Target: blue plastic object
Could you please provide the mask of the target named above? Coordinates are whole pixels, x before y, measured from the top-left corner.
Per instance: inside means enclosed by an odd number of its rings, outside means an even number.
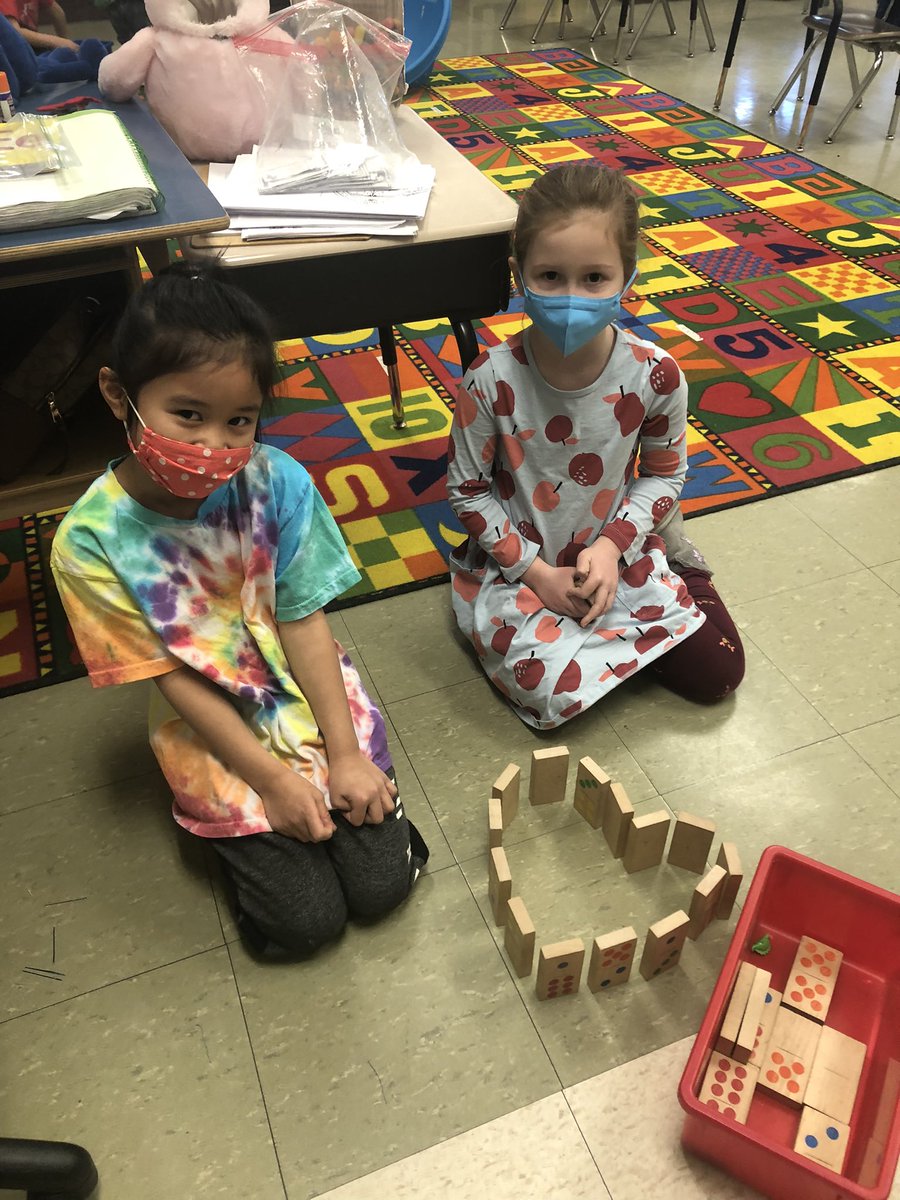
[[[406,83],[411,86],[425,82],[445,41],[450,23],[452,8],[451,0],[404,0],[404,34],[412,43],[405,67]]]

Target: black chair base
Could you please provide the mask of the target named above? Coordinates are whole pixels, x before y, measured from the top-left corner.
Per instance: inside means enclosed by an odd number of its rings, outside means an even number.
[[[87,1200],[97,1187],[98,1174],[90,1154],[80,1146],[70,1143],[10,1138],[0,1138],[0,1190],[24,1190],[29,1200]]]

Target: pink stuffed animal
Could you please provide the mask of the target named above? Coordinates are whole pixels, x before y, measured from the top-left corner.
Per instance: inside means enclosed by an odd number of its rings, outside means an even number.
[[[146,0],[146,9],[151,23],[100,63],[99,87],[113,101],[127,101],[145,84],[147,101],[155,115],[188,159],[203,161],[231,161],[260,141],[264,127],[264,99],[256,83],[230,39],[254,33],[269,19],[269,0]]]

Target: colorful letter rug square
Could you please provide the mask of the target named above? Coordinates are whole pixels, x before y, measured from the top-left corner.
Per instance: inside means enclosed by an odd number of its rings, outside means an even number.
[[[900,461],[900,203],[567,48],[441,60],[425,89],[409,98],[414,109],[500,188],[517,196],[543,171],[562,162],[595,160],[625,170],[641,198],[645,251],[625,322],[675,355],[691,383],[689,469],[682,500],[687,513],[713,511]],[[375,330],[286,342],[279,347],[286,375],[264,435],[307,465],[342,529],[363,581],[339,603],[353,603],[444,579],[446,555],[462,534],[445,500],[446,443],[460,366],[450,325],[436,322],[397,329],[408,428],[394,431]],[[0,694],[71,677],[82,670],[46,566],[49,543],[62,513],[54,511],[0,524]],[[482,345],[494,344],[522,325],[521,304],[514,299],[509,312],[482,321],[477,331]]]

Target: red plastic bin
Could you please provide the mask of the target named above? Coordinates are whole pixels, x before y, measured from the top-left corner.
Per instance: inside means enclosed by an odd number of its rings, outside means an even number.
[[[679,1085],[679,1101],[686,1114],[682,1134],[682,1145],[775,1200],[888,1200],[900,1150],[900,1104],[896,1095],[900,1079],[900,897],[782,847],[765,849]],[[800,939],[804,934],[840,949],[845,956],[826,1023],[867,1044],[867,1054],[851,1120],[851,1135],[843,1175],[828,1170],[792,1152],[801,1109],[758,1087],[745,1126],[701,1104],[697,1097],[740,963],[745,959],[772,971],[772,986],[782,991]],[[749,947],[767,932],[772,938],[772,952],[764,958],[753,954]]]

